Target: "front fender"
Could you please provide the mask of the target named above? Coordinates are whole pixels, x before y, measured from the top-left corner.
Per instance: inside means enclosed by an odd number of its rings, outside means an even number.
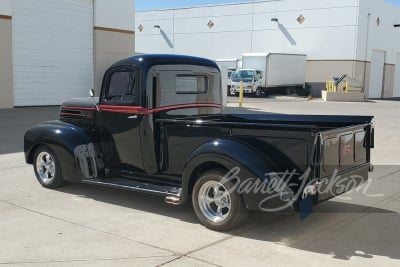
[[[96,155],[93,143],[87,130],[76,125],[56,120],[41,123],[28,130],[25,134],[24,139],[24,148],[26,163],[33,164],[33,155],[36,148],[41,145],[47,145],[55,152],[59,160],[64,179],[73,182],[78,182],[85,178],[91,178],[92,174],[87,173],[87,163],[83,164],[81,155],[85,154],[92,158]],[[97,174],[97,164],[95,169]]]
[[[189,198],[190,191],[193,184],[193,179],[197,179],[196,174],[196,169],[205,164],[211,164],[211,166],[222,166],[227,170],[231,170],[236,167],[240,167],[239,179],[244,180],[250,178],[256,178],[263,181],[269,177],[266,174],[280,171],[279,167],[269,158],[253,146],[235,140],[227,139],[217,139],[206,143],[197,148],[192,154],[187,161],[182,180],[182,200],[185,201]],[[246,204],[249,208],[254,209],[255,202],[250,194],[244,195]]]

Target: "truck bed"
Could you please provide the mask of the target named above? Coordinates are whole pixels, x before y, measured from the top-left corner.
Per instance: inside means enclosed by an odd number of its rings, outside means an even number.
[[[184,168],[185,160],[190,153],[203,143],[216,138],[230,138],[243,142],[273,159],[280,171],[293,170],[304,171],[312,164],[315,171],[314,175],[319,178],[328,177],[336,171],[340,173],[358,167],[368,165],[370,161],[370,155],[369,150],[373,141],[372,124],[373,116],[332,116],[310,115],[254,114],[222,114],[224,115],[182,117],[173,119],[162,119],[156,120],[163,129],[167,158],[174,158],[174,162],[166,163],[166,170],[177,173]],[[174,148],[180,146],[186,146],[188,155],[177,155]]]

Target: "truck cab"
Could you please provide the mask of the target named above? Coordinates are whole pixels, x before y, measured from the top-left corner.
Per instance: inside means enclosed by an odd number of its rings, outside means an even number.
[[[238,69],[232,74],[231,79],[231,94],[236,94],[240,92],[240,87],[242,82],[243,86],[243,92],[247,94],[254,94],[257,96],[261,96],[262,94],[262,89],[261,89],[263,82],[263,76],[261,71],[253,69]]]

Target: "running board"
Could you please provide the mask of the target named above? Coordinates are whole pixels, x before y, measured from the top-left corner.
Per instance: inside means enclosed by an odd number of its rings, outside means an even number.
[[[88,179],[82,180],[82,183],[89,184],[97,185],[126,190],[138,192],[142,192],[157,195],[176,198],[181,198],[181,188],[172,186],[164,185],[157,185],[149,183],[141,182],[128,179],[118,178],[111,178],[107,179]]]

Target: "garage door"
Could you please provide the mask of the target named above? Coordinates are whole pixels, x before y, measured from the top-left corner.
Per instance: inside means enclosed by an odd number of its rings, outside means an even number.
[[[372,50],[371,67],[370,75],[369,92],[369,98],[381,98],[382,96],[383,84],[384,73],[385,55],[385,51],[376,50]]]
[[[396,56],[395,74],[395,78],[394,87],[393,97],[400,97],[400,54],[399,52]]]
[[[89,89],[93,87],[93,0],[20,0],[12,1],[13,7],[13,43],[14,89],[14,106],[58,105],[69,98],[88,96]]]

